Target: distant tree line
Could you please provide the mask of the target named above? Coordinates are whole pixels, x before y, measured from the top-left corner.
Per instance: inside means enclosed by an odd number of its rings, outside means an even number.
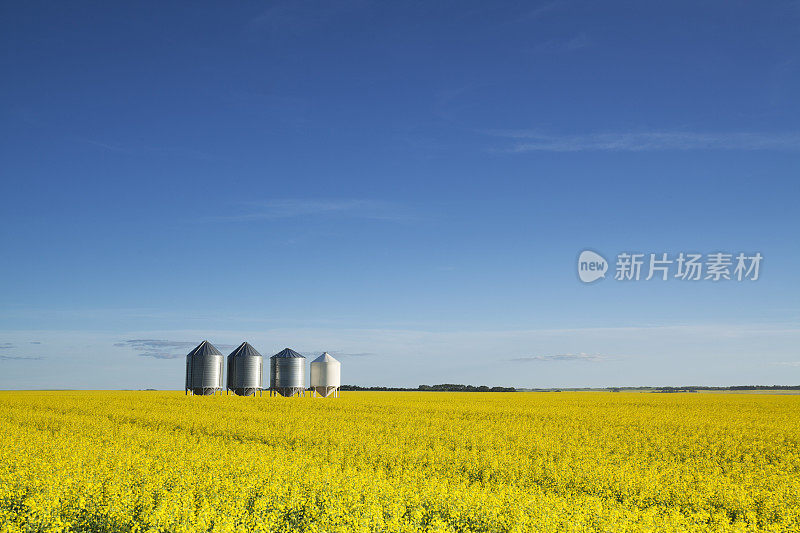
[[[340,385],[340,391],[408,391],[419,390],[417,389],[404,388],[396,387],[391,387],[377,386],[365,387],[354,385]]]
[[[455,384],[441,384],[432,386],[424,385],[420,385],[417,390],[424,391],[437,391],[460,392],[514,392],[517,390],[513,387],[499,387],[501,386],[489,387],[484,385],[478,386]]]
[[[514,392],[517,390],[513,387],[489,387],[484,385],[480,386],[457,384],[440,384],[436,385],[420,385],[416,388],[382,387],[365,387],[353,385],[342,385],[339,390],[346,391],[419,391],[442,392]]]
[[[787,386],[785,385],[773,385],[769,386],[761,385],[742,385],[740,386],[734,386],[728,387],[728,390],[800,390],[800,385]],[[692,387],[699,390],[702,389],[714,390],[716,388],[710,387]]]
[[[521,389],[521,391],[540,392],[560,392],[564,390],[607,390],[612,392],[633,391],[648,391],[665,393],[686,392],[694,392],[702,390],[720,391],[773,390],[800,390],[800,385],[739,385],[723,387],[708,386],[654,387],[646,386],[634,387],[609,387],[602,389]],[[366,387],[354,385],[342,385],[339,390],[346,391],[404,391],[449,392],[517,392],[516,387],[494,387],[457,384],[440,384],[436,385],[420,385],[416,388],[411,388],[376,386]]]
[[[614,392],[620,392],[626,390],[651,390],[655,392],[671,393],[672,392],[694,392],[702,390],[717,391],[728,391],[767,390],[800,390],[800,385],[739,385],[735,386],[727,386],[723,387],[713,386],[687,386],[675,387],[671,386],[659,387],[608,387],[607,390]]]

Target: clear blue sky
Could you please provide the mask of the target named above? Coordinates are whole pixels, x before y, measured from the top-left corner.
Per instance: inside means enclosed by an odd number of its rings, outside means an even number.
[[[396,385],[447,382],[526,386],[800,383],[800,246],[800,5],[796,2],[607,3],[555,1],[542,3],[430,2],[417,3],[305,2],[146,4],[5,2],[0,10],[0,388],[181,388],[184,354],[204,337],[226,349],[247,339],[267,356],[288,345],[309,355],[326,350],[341,357],[345,383]],[[576,278],[576,256],[588,247],[612,260],[619,251],[762,253],[761,278],[756,282],[617,282],[609,278],[587,286]]]

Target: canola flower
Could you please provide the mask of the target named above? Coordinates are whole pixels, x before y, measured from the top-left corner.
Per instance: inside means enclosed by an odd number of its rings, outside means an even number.
[[[0,532],[45,531],[395,532],[660,531],[800,531],[800,396],[715,394],[573,393],[390,393],[344,392],[339,399],[192,397],[179,392],[0,392]]]

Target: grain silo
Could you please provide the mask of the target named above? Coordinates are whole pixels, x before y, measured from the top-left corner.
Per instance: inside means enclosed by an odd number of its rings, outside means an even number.
[[[262,389],[262,379],[263,357],[260,353],[247,342],[243,342],[240,346],[233,351],[228,357],[227,384],[227,389],[233,392],[237,395],[244,396],[254,395]]]
[[[302,396],[305,390],[305,357],[290,348],[286,348],[270,358],[270,387],[271,395],[278,394],[287,397],[293,396],[298,393]]]
[[[187,355],[186,364],[186,373],[185,390],[200,395],[211,395],[223,389],[223,373],[224,357],[209,341],[205,340]]]
[[[332,394],[334,397],[338,396],[338,391],[341,384],[341,363],[326,352],[310,363],[310,386],[315,396],[318,394],[323,397],[327,397]]]

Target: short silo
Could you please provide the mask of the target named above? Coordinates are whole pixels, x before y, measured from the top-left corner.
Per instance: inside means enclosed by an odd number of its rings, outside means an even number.
[[[279,394],[286,397],[294,396],[296,394],[303,395],[305,390],[305,357],[290,348],[286,348],[270,358],[270,386],[271,394]]]
[[[310,387],[315,396],[318,394],[323,397],[327,397],[332,394],[334,397],[338,396],[338,391],[341,384],[341,365],[339,361],[326,352],[310,363]]]
[[[208,341],[204,340],[186,356],[186,371],[185,390],[200,395],[211,395],[223,389],[223,374],[224,356]]]
[[[263,356],[247,342],[244,342],[228,356],[227,389],[241,396],[248,396],[253,395],[262,389],[262,378]]]

